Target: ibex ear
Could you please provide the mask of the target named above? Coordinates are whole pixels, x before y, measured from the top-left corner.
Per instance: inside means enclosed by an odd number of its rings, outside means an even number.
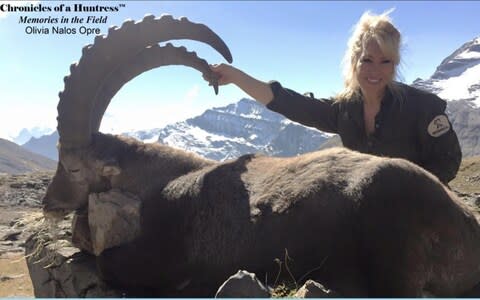
[[[120,174],[121,173],[121,169],[116,161],[114,162],[111,161],[106,163],[105,164],[102,169],[102,176],[109,177],[115,176]]]

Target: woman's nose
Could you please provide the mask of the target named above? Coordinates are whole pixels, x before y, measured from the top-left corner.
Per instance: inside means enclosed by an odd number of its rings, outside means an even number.
[[[381,66],[380,64],[372,63],[368,65],[367,70],[370,73],[380,73],[381,71]]]

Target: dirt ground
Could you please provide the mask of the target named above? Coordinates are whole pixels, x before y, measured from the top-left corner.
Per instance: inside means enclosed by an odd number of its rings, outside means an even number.
[[[28,217],[41,211],[39,204],[48,183],[53,174],[47,173],[34,173],[22,175],[14,175],[0,174],[0,298],[25,297],[34,297],[33,288],[24,256],[24,245],[25,239],[32,233],[27,229]]]
[[[0,298],[24,297],[29,298],[33,298],[34,296],[32,284],[24,255],[24,250],[21,246],[23,241],[16,245],[11,241],[0,241],[2,251],[0,251]],[[40,209],[20,207],[9,208],[7,207],[0,207],[0,225],[10,225],[30,214],[35,212],[39,212]],[[3,247],[12,249],[9,251],[2,249]]]
[[[23,297],[34,298],[32,282],[31,282],[26,263],[23,253],[6,253],[0,256],[0,298]]]

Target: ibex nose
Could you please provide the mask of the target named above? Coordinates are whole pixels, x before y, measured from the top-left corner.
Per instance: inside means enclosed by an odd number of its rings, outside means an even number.
[[[65,208],[61,207],[61,202],[56,201],[52,198],[51,197],[48,189],[47,188],[47,192],[42,199],[42,208],[44,216],[47,217],[57,219],[63,218],[64,216],[68,214],[68,212]]]
[[[55,207],[52,206],[47,204],[43,206],[43,213],[45,217],[45,218],[50,219],[59,220],[64,218],[69,212],[70,211],[61,208]]]

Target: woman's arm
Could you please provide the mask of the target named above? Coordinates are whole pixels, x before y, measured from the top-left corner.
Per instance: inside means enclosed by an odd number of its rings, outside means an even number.
[[[227,84],[232,83],[236,85],[246,93],[253,98],[263,104],[266,105],[273,100],[274,96],[269,84],[265,82],[261,81],[230,65],[224,64],[217,65],[211,65],[212,71],[220,76],[218,81],[219,85],[223,85]]]
[[[218,84],[223,85],[232,83],[236,85],[249,95],[259,102],[263,104],[269,109],[283,115],[289,119],[307,126],[314,127],[323,131],[337,133],[337,117],[338,113],[331,100],[323,99],[318,99],[300,94],[292,90],[284,88],[277,81],[264,82],[256,79],[231,65],[223,64],[211,66],[212,71],[219,76]]]
[[[445,113],[446,102],[435,96],[434,98],[436,101],[429,102],[429,106],[422,114],[419,120],[419,136],[421,148],[422,166],[437,176],[442,182],[446,184],[456,176],[462,159],[462,155],[459,141],[450,121]]]

